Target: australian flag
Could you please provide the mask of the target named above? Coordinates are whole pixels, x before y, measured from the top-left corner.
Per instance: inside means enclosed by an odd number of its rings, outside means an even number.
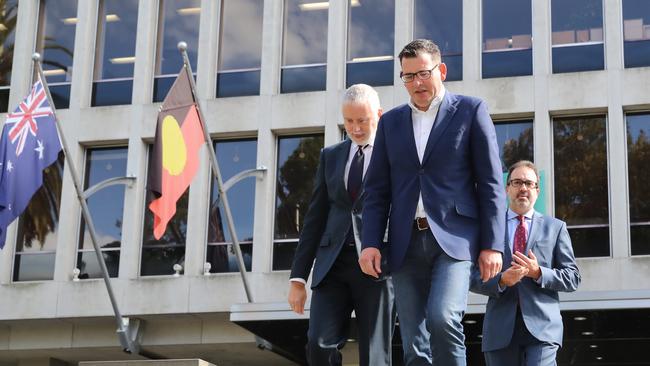
[[[4,248],[7,227],[24,211],[35,192],[40,188],[43,182],[43,170],[54,162],[62,148],[57,131],[55,117],[42,83],[39,79],[34,85],[30,93],[13,112],[8,114],[2,132],[0,140],[0,249]]]

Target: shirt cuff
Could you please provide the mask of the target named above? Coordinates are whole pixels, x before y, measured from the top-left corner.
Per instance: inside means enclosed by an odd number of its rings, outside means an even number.
[[[290,282],[298,282],[303,284],[306,285],[306,280],[305,280],[301,278],[292,278],[291,277]]]
[[[542,272],[540,267],[540,277],[533,281],[539,285],[543,285],[542,284],[543,270]]]
[[[505,291],[507,288],[507,286],[502,287],[497,281],[497,285],[499,293],[501,293],[505,292]]]

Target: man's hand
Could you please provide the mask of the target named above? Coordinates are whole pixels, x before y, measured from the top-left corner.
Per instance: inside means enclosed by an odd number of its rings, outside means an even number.
[[[495,250],[489,249],[481,250],[478,261],[482,281],[485,282],[497,275],[501,271],[502,265],[502,253]]]
[[[288,302],[291,310],[298,314],[304,314],[304,307],[307,297],[306,289],[305,288],[305,284],[295,281],[291,281],[290,286],[288,298]]]
[[[513,258],[513,262],[523,267],[528,268],[528,272],[526,276],[531,278],[534,280],[538,280],[541,275],[541,270],[538,264],[537,259],[531,249],[528,257],[522,253],[518,251],[514,253]]]
[[[362,271],[366,274],[379,279],[379,275],[381,272],[381,254],[379,249],[370,247],[362,250],[360,257],[358,261]]]
[[[510,267],[502,273],[499,283],[500,287],[510,287],[521,281],[522,278],[527,275],[529,271],[528,268],[520,266],[516,264],[512,264],[514,265]]]

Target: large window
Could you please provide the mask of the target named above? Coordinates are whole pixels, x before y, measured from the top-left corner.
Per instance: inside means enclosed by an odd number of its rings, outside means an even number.
[[[0,29],[0,114],[8,111],[8,105],[11,79],[11,75],[13,56],[15,37],[15,33],[17,10],[18,5],[17,0],[0,0],[0,23],[3,25]]]
[[[144,208],[145,212],[143,231],[142,251],[140,269],[141,276],[158,275],[167,275],[175,273],[174,266],[177,264],[184,268],[187,224],[187,215],[189,196],[189,187],[176,203],[176,212],[174,216],[168,223],[165,232],[159,240],[156,240],[153,233],[153,224],[154,218],[149,206],[154,197],[149,190],[147,196],[146,203]],[[150,146],[149,153],[149,165],[151,165],[151,159],[153,150]]]
[[[215,181],[213,179],[208,227],[208,244],[206,256],[206,262],[211,263],[211,273],[226,272],[237,272],[239,268],[225,214]],[[252,176],[233,185],[227,192],[228,199],[247,272],[251,270],[254,223],[255,180]],[[224,183],[229,179],[242,171],[256,168],[257,141],[253,139],[246,140],[227,140],[215,142],[215,151]]]
[[[625,68],[650,66],[650,5],[647,0],[623,0],[624,54]]]
[[[61,151],[57,161],[43,171],[43,184],[35,193],[26,209],[19,218],[18,232],[13,273],[13,281],[53,280],[56,252],[62,180],[64,164],[64,156]]]
[[[453,81],[462,80],[462,69],[463,65],[462,52],[462,39],[463,33],[462,24],[462,1],[454,0],[415,0],[414,29],[414,38],[419,39],[423,38],[432,40],[439,46],[442,56],[442,60],[447,66],[447,81]]]
[[[72,78],[72,69],[75,33],[77,21],[77,0],[42,0],[39,23],[38,42],[36,48],[42,56],[43,72],[47,80],[55,107],[61,109],[69,107],[70,91],[70,85]]]
[[[260,83],[262,36],[263,0],[222,0],[222,20],[217,81],[217,97],[224,97],[254,95],[259,95]]]
[[[89,208],[103,257],[107,267],[110,277],[118,277],[120,252],[122,233],[125,185],[112,185],[96,192],[86,200]],[[86,153],[86,160],[84,190],[111,178],[122,177],[126,176],[127,152],[127,147],[89,149]],[[82,216],[80,228],[79,247],[76,266],[80,271],[79,278],[102,278],[101,268],[97,260],[90,233]]]
[[[567,223],[576,257],[597,257],[610,255],[609,226],[606,121],[604,116],[558,118],[553,120],[553,129],[555,192],[555,216]]]
[[[92,106],[131,104],[133,85],[133,74],[134,68],[138,10],[138,0],[100,0],[97,31],[94,78],[92,93]]]
[[[158,33],[158,42],[156,60],[156,74],[154,82],[153,102],[159,102],[163,101],[183,64],[183,58],[177,47],[178,43],[182,41],[187,43],[187,54],[193,71],[196,70],[200,10],[200,0],[161,0]]]
[[[507,121],[495,122],[495,126],[502,165],[502,172],[507,172],[509,167],[516,162],[522,160],[526,160],[533,161],[533,121],[529,120],[521,120],[517,121]]]
[[[393,85],[394,65],[394,8],[395,4],[394,0],[349,0],[347,65],[346,74],[346,87],[359,83],[363,83],[375,86]]]
[[[532,75],[532,13],[530,0],[483,0],[483,24],[482,65],[482,78],[506,77],[511,76]]]
[[[552,65],[553,73],[561,73],[604,69],[603,20],[603,13],[602,0],[574,0],[570,1],[558,0],[552,0],[551,7],[552,15]]]
[[[307,3],[302,0],[285,0],[284,19],[284,34],[281,79],[281,93],[316,91],[325,90],[326,84],[327,40],[328,16],[329,2],[317,2]]]
[[[648,159],[650,159],[650,114],[629,115],[626,117],[627,123],[628,174],[631,235],[631,251],[632,255],[650,254],[650,169],[648,169]]]
[[[274,237],[273,270],[285,270],[291,267],[292,262],[305,214],[309,206],[313,187],[314,177],[319,161],[320,152],[324,142],[322,134],[315,135],[294,137],[281,137],[278,141],[278,152],[277,167],[275,223]]]

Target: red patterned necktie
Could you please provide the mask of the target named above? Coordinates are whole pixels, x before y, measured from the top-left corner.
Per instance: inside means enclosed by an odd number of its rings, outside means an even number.
[[[519,251],[524,254],[526,243],[526,228],[524,224],[524,218],[523,214],[518,216],[519,224],[516,229],[514,237],[514,245],[513,252]]]

